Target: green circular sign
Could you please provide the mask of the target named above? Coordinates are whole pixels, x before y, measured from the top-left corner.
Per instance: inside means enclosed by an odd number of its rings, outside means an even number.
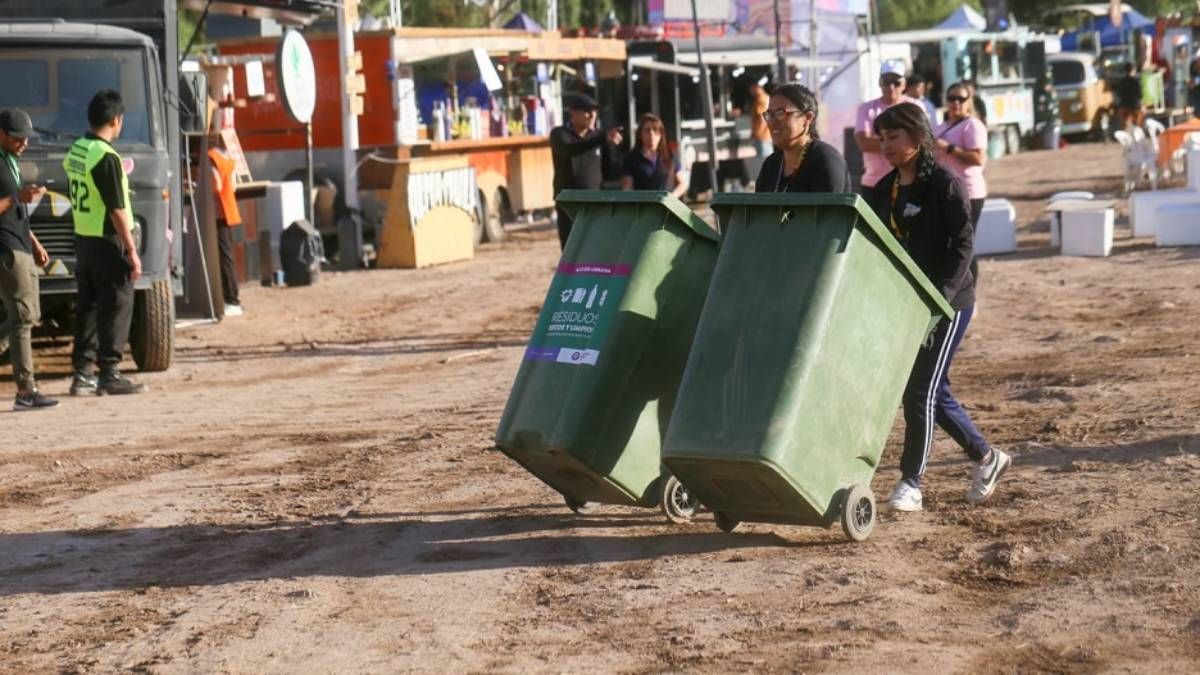
[[[316,100],[316,87],[314,61],[310,50],[302,34],[292,29],[285,33],[276,55],[276,64],[279,86],[285,108],[296,121],[302,124],[311,122]]]

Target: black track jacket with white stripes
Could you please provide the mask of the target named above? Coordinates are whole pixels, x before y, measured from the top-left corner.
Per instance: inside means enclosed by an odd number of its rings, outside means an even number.
[[[904,236],[901,241],[918,266],[944,295],[955,310],[964,309],[975,304],[975,276],[972,265],[974,233],[971,223],[970,205],[965,187],[951,172],[940,165],[935,165],[928,178],[914,184],[908,202],[901,210],[909,214],[898,219],[897,224]],[[898,170],[893,170],[875,185],[870,201],[872,208],[886,226],[889,222],[892,185],[898,178]]]

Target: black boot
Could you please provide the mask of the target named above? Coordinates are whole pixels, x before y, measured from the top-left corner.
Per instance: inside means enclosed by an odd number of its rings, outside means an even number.
[[[113,369],[104,371],[99,378],[97,386],[97,393],[100,395],[122,395],[143,393],[146,389],[144,384],[136,383],[122,376],[118,370],[114,368]]]
[[[88,372],[76,370],[73,375],[72,383],[69,392],[71,396],[93,395],[97,394],[98,381],[96,377]]]

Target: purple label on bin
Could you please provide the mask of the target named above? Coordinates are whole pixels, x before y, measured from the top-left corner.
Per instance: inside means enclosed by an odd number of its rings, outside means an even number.
[[[525,360],[585,366],[595,366],[606,343],[609,327],[618,315],[621,299],[632,275],[632,265],[587,262],[581,263],[564,263],[559,264],[538,322],[525,353]]]
[[[579,263],[564,263],[559,264],[557,272],[561,274],[568,274],[573,275],[582,274],[602,276],[622,276],[627,277],[631,275],[632,269],[631,265],[621,264]]]
[[[558,356],[559,348],[547,348],[529,347],[526,351],[525,356],[526,360],[549,361],[556,361]]]

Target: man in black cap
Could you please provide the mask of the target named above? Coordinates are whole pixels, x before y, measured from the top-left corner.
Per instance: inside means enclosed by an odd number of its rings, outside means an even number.
[[[564,189],[601,189],[605,168],[612,165],[616,148],[622,141],[621,126],[602,133],[594,128],[598,104],[587,94],[574,94],[563,97],[568,116],[565,124],[552,130],[550,139],[554,168],[553,190],[556,197]],[[557,224],[561,246],[565,248],[573,221],[562,208],[557,208]]]
[[[34,376],[31,336],[33,326],[40,318],[40,309],[38,269],[48,263],[47,253],[31,230],[28,204],[38,201],[45,192],[45,187],[23,183],[18,162],[34,133],[33,125],[28,115],[19,109],[0,110],[0,158],[4,166],[0,168],[0,294],[6,319],[0,327],[0,339],[9,342],[12,370],[17,389],[13,410],[24,411],[57,406],[58,402],[41,394],[37,389]]]

